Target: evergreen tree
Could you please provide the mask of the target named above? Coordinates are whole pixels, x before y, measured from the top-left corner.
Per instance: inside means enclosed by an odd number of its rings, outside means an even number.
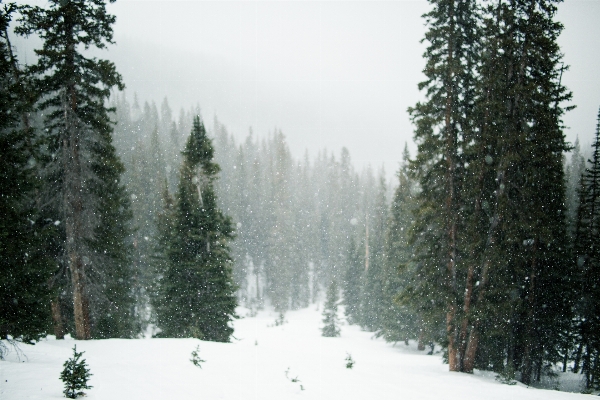
[[[442,343],[447,347],[450,370],[472,372],[475,365],[485,368],[520,370],[523,382],[530,383],[535,373],[538,378],[544,362],[557,360],[564,341],[560,334],[568,329],[570,319],[569,274],[564,274],[567,255],[562,154],[567,149],[561,127],[562,103],[570,99],[570,94],[561,84],[561,56],[556,40],[563,26],[553,20],[556,0],[500,1],[483,10],[483,21],[474,1],[433,1],[434,9],[426,17],[431,28],[425,37],[431,44],[425,55],[429,61],[425,72],[428,78],[420,87],[427,88],[428,100],[411,109],[419,151],[412,166],[420,185],[419,206],[412,236],[415,247],[415,279],[401,297],[409,301],[432,329],[446,317]]]
[[[49,326],[49,316],[50,292],[48,284],[54,265],[44,251],[45,238],[52,233],[54,226],[44,223],[35,205],[36,193],[40,186],[36,178],[38,157],[33,146],[34,134],[30,126],[27,113],[32,110],[30,82],[26,79],[13,54],[8,34],[8,29],[12,14],[16,9],[15,4],[7,4],[0,11],[0,101],[0,216],[0,287],[0,339],[7,339],[11,336],[26,343],[38,339],[47,333]],[[0,359],[3,353],[3,345],[0,345]]]
[[[582,371],[586,377],[586,384],[589,389],[600,387],[600,269],[600,110],[599,110],[592,157],[587,168],[582,176],[579,194],[579,202],[578,215],[575,232],[575,240],[574,253],[581,289],[577,305],[578,327],[580,341],[575,362],[574,372],[578,372],[581,358],[583,359]]]
[[[338,306],[338,287],[336,281],[332,281],[328,288],[326,301],[324,305],[323,318],[324,327],[322,329],[322,336],[327,337],[336,337],[340,336],[339,322],[337,314]]]
[[[388,211],[388,205],[386,199],[386,195],[387,189],[384,177],[383,170],[379,178],[379,185],[374,206],[369,212],[371,216],[368,230],[369,234],[367,238],[369,251],[367,266],[364,271],[360,305],[361,325],[366,330],[374,332],[381,329],[383,323],[384,297],[385,244],[385,237],[387,229]]]
[[[352,324],[359,323],[360,319],[360,298],[362,278],[364,267],[360,253],[356,246],[354,238],[351,236],[348,254],[348,259],[346,273],[343,282],[343,294],[345,309],[345,313],[347,321]]]
[[[275,133],[271,143],[272,151],[269,162],[271,185],[271,192],[268,198],[271,213],[269,224],[270,230],[268,238],[268,246],[265,267],[267,282],[267,289],[275,310],[282,313],[288,309],[291,297],[291,284],[294,260],[288,239],[293,236],[293,226],[290,194],[291,168],[291,157],[283,133],[279,131]]]
[[[538,378],[544,361],[557,361],[561,333],[570,323],[569,273],[565,267],[567,252],[564,198],[565,194],[562,153],[567,149],[561,125],[562,103],[570,99],[570,94],[561,84],[561,55],[556,40],[563,26],[553,20],[556,2],[536,0],[527,2],[502,1],[490,6],[485,23],[485,49],[481,64],[480,95],[477,108],[480,127],[473,146],[464,152],[474,154],[471,165],[473,172],[470,188],[477,188],[470,197],[478,200],[472,206],[476,220],[469,221],[474,234],[466,241],[476,246],[467,247],[471,265],[476,267],[467,273],[465,304],[471,303],[471,312],[466,314],[463,332],[465,352],[463,370],[471,372],[474,364],[520,370],[523,383],[531,383],[535,371]],[[482,351],[477,355],[479,345]]]
[[[159,292],[154,304],[158,328],[162,331],[159,336],[168,337],[193,337],[205,340],[228,342],[233,330],[230,323],[234,317],[236,304],[235,289],[232,279],[232,261],[230,257],[228,243],[233,237],[233,230],[230,218],[224,215],[217,207],[214,183],[220,166],[213,162],[214,151],[211,142],[199,117],[195,117],[193,127],[183,155],[183,162],[177,196],[166,236],[160,239],[166,245],[165,268],[159,281]]]
[[[84,389],[91,389],[92,387],[87,384],[89,379],[92,375],[86,363],[86,359],[80,359],[84,352],[76,352],[76,346],[73,347],[73,357],[69,359],[63,364],[64,368],[59,378],[65,383],[65,389],[63,392],[65,397],[74,399],[80,396],[85,396]]]
[[[387,341],[395,342],[418,338],[419,327],[417,315],[409,306],[398,301],[398,297],[407,286],[412,274],[412,249],[408,242],[408,233],[412,225],[413,215],[415,207],[414,194],[415,190],[414,184],[409,176],[409,154],[406,144],[403,154],[403,162],[397,174],[399,181],[391,204],[388,228],[386,235],[386,250],[385,267],[383,273],[382,324],[379,333]]]
[[[567,219],[570,239],[574,237],[574,225],[577,218],[577,212],[579,204],[579,193],[581,178],[585,170],[585,160],[581,152],[579,138],[576,139],[571,152],[570,162],[567,164],[565,172],[566,188]]]
[[[475,93],[475,79],[472,72],[477,63],[476,51],[477,25],[476,2],[472,0],[429,0],[434,8],[425,16],[429,29],[424,38],[430,43],[425,54],[427,64],[424,72],[427,78],[418,87],[426,90],[427,100],[408,110],[416,126],[415,137],[418,147],[418,152],[413,164],[421,190],[419,194],[419,207],[415,228],[419,231],[415,247],[419,261],[417,274],[426,282],[416,282],[414,295],[425,302],[432,301],[422,307],[437,309],[445,313],[446,331],[443,341],[447,347],[449,367],[451,371],[461,370],[458,337],[458,322],[460,289],[457,280],[460,275],[461,237],[463,226],[461,210],[463,203],[461,195],[464,178],[463,146],[472,139],[472,112]],[[431,289],[437,294],[433,300]]]
[[[59,252],[69,270],[73,300],[75,335],[78,339],[88,339],[93,335],[104,335],[92,330],[94,321],[106,315],[98,304],[113,304],[121,312],[131,309],[130,296],[122,291],[111,292],[103,290],[103,283],[128,288],[131,283],[125,268],[127,247],[123,242],[128,235],[123,225],[129,217],[128,205],[119,178],[123,168],[112,145],[110,111],[105,104],[113,87],[124,88],[121,79],[112,62],[85,57],[83,50],[93,47],[101,49],[112,43],[114,17],[106,12],[105,2],[101,0],[51,0],[48,7],[22,7],[22,24],[14,31],[23,35],[38,34],[43,42],[42,48],[37,50],[37,63],[30,68],[37,77],[36,87],[40,97],[39,107],[45,114],[45,139],[47,162],[43,170],[46,182],[53,182],[46,194],[53,219],[64,222],[64,241]],[[131,336],[131,329],[111,327],[112,334]],[[131,320],[129,313],[119,315],[120,319]],[[109,282],[113,277],[117,282]]]

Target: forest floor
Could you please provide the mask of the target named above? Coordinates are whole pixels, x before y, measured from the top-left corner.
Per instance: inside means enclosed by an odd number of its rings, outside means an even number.
[[[240,319],[235,321],[235,337],[231,343],[206,342],[193,339],[118,339],[79,341],[68,339],[58,341],[50,337],[33,346],[21,345],[22,355],[12,349],[4,361],[0,361],[0,399],[7,400],[63,398],[63,383],[58,379],[65,360],[72,356],[73,344],[82,352],[92,374],[89,383],[93,388],[86,391],[88,400],[238,399],[243,400],[320,399],[375,399],[379,400],[392,399],[529,400],[576,399],[586,395],[528,387],[521,384],[509,385],[498,383],[493,373],[477,372],[473,374],[450,373],[439,352],[432,355],[417,350],[415,343],[391,345],[356,326],[343,325],[338,339],[321,337],[321,312],[313,305],[306,309],[288,312],[284,324],[276,326],[277,313],[263,311],[249,318],[247,309],[239,308]],[[557,381],[547,383],[547,387],[559,385],[562,390],[580,390],[580,375],[560,374]],[[205,361],[199,369],[190,362],[192,352],[199,345],[199,357]],[[345,367],[348,354],[356,362],[351,370]]]

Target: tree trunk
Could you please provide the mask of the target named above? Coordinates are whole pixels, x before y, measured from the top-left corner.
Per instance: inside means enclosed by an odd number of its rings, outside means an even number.
[[[532,351],[533,353],[534,319],[535,295],[535,281],[537,265],[536,255],[537,245],[537,241],[536,239],[532,250],[533,254],[529,279],[528,300],[528,305],[525,338],[525,343],[523,355],[523,365],[521,382],[528,385],[531,383],[533,372]]]
[[[474,267],[473,263],[470,263],[467,274],[466,286],[464,298],[463,313],[464,314],[462,319],[460,335],[459,336],[459,355],[461,362],[461,371],[466,372],[472,372],[464,370],[467,344],[467,338],[472,296],[473,287],[474,271]]]
[[[480,336],[479,325],[481,320],[477,319],[472,324],[467,344],[464,355],[462,366],[462,371],[468,373],[472,373],[474,368],[475,360]],[[482,274],[477,302],[479,304],[483,303],[487,281],[488,279],[489,267],[491,263],[489,260],[486,260],[483,267]]]
[[[422,329],[420,333],[419,332],[418,343],[418,350],[420,351],[424,351],[425,349],[424,336],[424,332]]]
[[[89,303],[85,288],[85,277],[83,273],[83,266],[80,259],[74,259],[69,262],[74,266],[71,272],[73,288],[74,314],[76,338],[80,340],[89,340],[91,337]]]
[[[65,339],[64,338],[65,333],[61,310],[60,309],[60,305],[59,298],[55,297],[51,302],[51,312],[53,323],[53,328],[54,334],[57,340]]]
[[[65,129],[63,141],[63,201],[65,217],[66,251],[73,288],[74,313],[76,338],[80,340],[87,340],[91,338],[89,303],[85,287],[85,265],[83,261],[84,236],[84,200],[83,175],[80,149],[81,143],[80,131],[75,113],[77,106],[75,88],[68,86],[64,101],[64,107]]]
[[[583,348],[584,344],[581,340],[577,349],[574,361],[573,371],[576,375],[579,371],[582,353]]]

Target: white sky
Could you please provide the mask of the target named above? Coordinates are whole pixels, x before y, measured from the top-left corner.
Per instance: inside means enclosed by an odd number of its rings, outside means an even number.
[[[406,109],[421,98],[416,86],[422,78],[424,44],[419,43],[425,32],[422,15],[430,8],[426,0],[362,1],[222,1],[119,0],[107,8],[118,17],[114,27],[116,44],[101,56],[114,60],[125,81],[129,98],[136,92],[141,100],[154,100],[158,107],[166,95],[176,116],[181,108],[199,104],[209,127],[215,114],[238,138],[245,137],[251,125],[256,135],[263,136],[276,127],[282,129],[295,156],[300,158],[306,148],[313,155],[324,147],[338,154],[342,146],[347,146],[357,167],[369,163],[377,168],[384,164],[389,177],[397,168],[405,141],[414,153],[413,130]],[[565,117],[567,140],[573,142],[578,134],[585,149],[591,145],[600,99],[600,0],[567,0],[559,6],[558,18],[566,26],[559,41],[570,69],[563,77],[564,84],[573,91],[576,108]]]

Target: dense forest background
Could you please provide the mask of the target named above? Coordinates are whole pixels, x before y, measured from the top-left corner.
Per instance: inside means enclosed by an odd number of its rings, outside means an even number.
[[[407,111],[414,124],[417,153],[411,156],[406,145],[393,181],[377,166],[356,170],[347,149],[292,156],[282,127],[237,139],[216,116],[208,123],[199,106],[175,114],[166,98],[160,104],[124,95],[122,79],[111,62],[92,57],[81,49],[112,45],[112,17],[101,0],[50,1],[47,8],[3,4],[0,71],[2,212],[0,336],[10,343],[34,341],[52,332],[59,340],[69,333],[79,339],[144,336],[191,337],[228,342],[237,304],[255,311],[272,306],[283,324],[285,311],[321,304],[329,287],[328,308],[336,307],[336,294],[341,294],[347,321],[394,342],[417,340],[420,350],[442,344],[450,371],[494,370],[508,383],[516,379],[530,385],[557,366],[585,375],[587,389],[599,388],[600,365],[600,115],[591,151],[565,141],[562,118],[572,107],[570,91],[561,83],[565,67],[557,40],[563,26],[554,20],[558,1],[544,0],[481,2],[466,0],[432,0],[427,22],[425,79],[419,86],[425,98]],[[42,41],[35,64],[22,65],[10,41],[9,26],[20,36],[38,35]]]

